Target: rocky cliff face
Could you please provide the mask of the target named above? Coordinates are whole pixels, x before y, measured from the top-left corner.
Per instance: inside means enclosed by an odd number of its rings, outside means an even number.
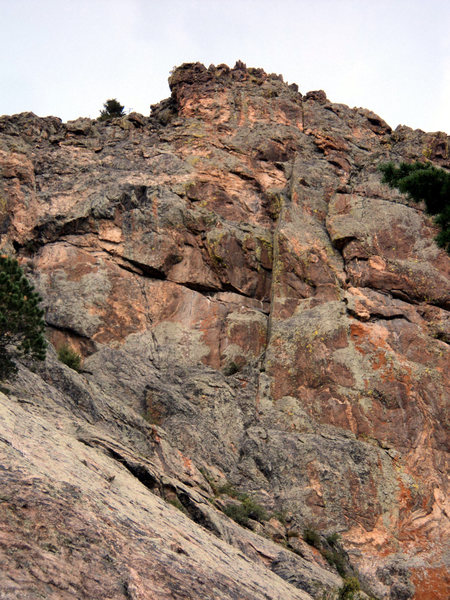
[[[379,162],[424,159],[449,169],[448,137],[400,127],[394,131],[373,112],[331,103],[321,91],[303,95],[279,77],[238,63],[234,69],[187,64],[170,75],[171,98],[153,107],[149,119],[136,114],[105,123],[82,119],[64,124],[55,117],[39,118],[30,113],[0,118],[1,248],[17,256],[43,297],[51,346],[46,364],[31,371],[24,366],[1,400],[2,487],[0,498],[1,598],[259,599],[332,598],[345,576],[357,576],[368,595],[393,600],[448,598],[443,547],[449,532],[445,482],[449,352],[449,257],[434,244],[435,226],[420,206],[380,183]],[[245,507],[244,492],[267,511],[268,520],[250,513],[249,529],[238,526],[221,511],[232,504],[238,512]],[[57,361],[54,349],[68,343],[85,357],[81,374]]]

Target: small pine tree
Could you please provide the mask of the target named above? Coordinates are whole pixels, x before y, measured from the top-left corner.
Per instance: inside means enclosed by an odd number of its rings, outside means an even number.
[[[31,358],[37,360],[45,360],[47,344],[44,336],[45,324],[43,317],[43,310],[38,307],[41,299],[30,282],[26,278],[16,259],[5,256],[0,256],[0,381],[12,376],[17,372],[16,360],[22,358]]]
[[[379,169],[383,174],[383,182],[388,184],[392,188],[396,188],[408,195],[416,202],[424,201],[427,212],[435,217],[435,222],[440,228],[440,232],[436,238],[436,243],[450,254],[450,173],[435,167],[429,163],[416,162],[412,163],[402,163],[398,166],[391,162],[386,164],[380,165]]]
[[[104,104],[104,109],[101,111],[99,119],[101,121],[109,120],[113,118],[120,117],[124,116],[124,106],[119,103],[117,99],[108,99]]]

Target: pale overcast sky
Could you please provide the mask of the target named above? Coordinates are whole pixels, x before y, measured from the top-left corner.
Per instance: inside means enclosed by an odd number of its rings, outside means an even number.
[[[450,131],[450,0],[119,0],[0,0],[0,115],[32,111],[40,116],[55,115],[66,121],[81,116],[97,117],[106,99],[115,97],[128,108],[149,115],[149,105],[169,96],[167,78],[171,68],[184,62],[200,61],[206,65],[224,63],[233,66],[238,58],[250,66],[282,74],[289,83],[298,83],[301,93],[323,88],[331,101],[372,109],[393,126],[403,124],[429,131]]]

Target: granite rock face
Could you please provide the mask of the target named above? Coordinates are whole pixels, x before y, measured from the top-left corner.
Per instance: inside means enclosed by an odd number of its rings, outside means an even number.
[[[381,183],[377,165],[388,160],[427,160],[449,170],[448,136],[400,127],[394,131],[375,113],[330,102],[322,90],[303,94],[277,76],[238,63],[234,68],[185,64],[170,76],[171,97],[152,108],[151,117],[133,114],[104,123],[82,118],[65,124],[55,117],[40,118],[30,113],[0,118],[0,230],[2,251],[16,254],[43,297],[49,338],[56,349],[68,343],[85,358],[79,375],[57,361],[52,347],[46,364],[32,373],[24,366],[2,402],[1,442],[5,453],[1,498],[0,546],[5,566],[0,583],[6,598],[211,598],[320,598],[335,594],[345,576],[357,575],[366,593],[390,600],[448,598],[444,545],[449,533],[445,482],[448,433],[450,260],[433,242],[437,229],[421,207]],[[246,493],[265,508],[269,520],[249,519],[250,532],[223,515],[227,504],[240,504],[235,492]],[[303,542],[304,530],[315,531],[321,552]],[[167,505],[174,502],[185,514]]]

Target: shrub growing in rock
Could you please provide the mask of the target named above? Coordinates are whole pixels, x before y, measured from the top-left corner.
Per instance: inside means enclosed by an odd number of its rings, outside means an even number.
[[[249,520],[247,512],[244,507],[240,504],[229,504],[225,506],[223,511],[226,515],[232,519],[240,525],[244,527],[249,527]]]
[[[346,562],[344,553],[338,549],[333,550],[327,549],[323,549],[321,552],[323,556],[332,567],[334,567],[341,577],[344,577],[346,573]]]
[[[355,594],[360,591],[360,585],[358,580],[355,576],[344,579],[343,586],[339,589],[338,600],[352,600],[357,597]]]
[[[311,528],[305,528],[303,534],[303,538],[306,543],[320,550],[321,548],[321,541],[320,536],[317,531]]]
[[[238,497],[240,504],[235,503],[226,505],[224,509],[224,513],[241,525],[245,527],[249,527],[249,519],[252,519],[261,522],[268,520],[268,515],[265,509],[251,498],[244,494],[240,494]]]
[[[440,232],[435,239],[438,245],[450,254],[450,173],[435,167],[429,163],[416,162],[412,163],[402,163],[398,166],[391,162],[386,164],[380,165],[379,169],[383,174],[383,182],[388,184],[392,188],[397,188],[416,202],[424,201],[427,212],[435,217],[435,222],[440,228]]]
[[[81,355],[75,351],[67,345],[63,345],[58,351],[58,359],[72,369],[80,372],[81,364]]]
[[[335,545],[339,543],[340,537],[339,533],[335,532],[335,533],[327,535],[326,538],[327,543],[332,546],[334,547]]]
[[[26,278],[16,259],[5,256],[0,256],[0,380],[13,376],[17,371],[16,359],[29,358],[41,361],[45,359],[47,344],[44,336],[45,324],[43,317],[44,312],[39,306],[41,298],[34,290],[33,286]]]

